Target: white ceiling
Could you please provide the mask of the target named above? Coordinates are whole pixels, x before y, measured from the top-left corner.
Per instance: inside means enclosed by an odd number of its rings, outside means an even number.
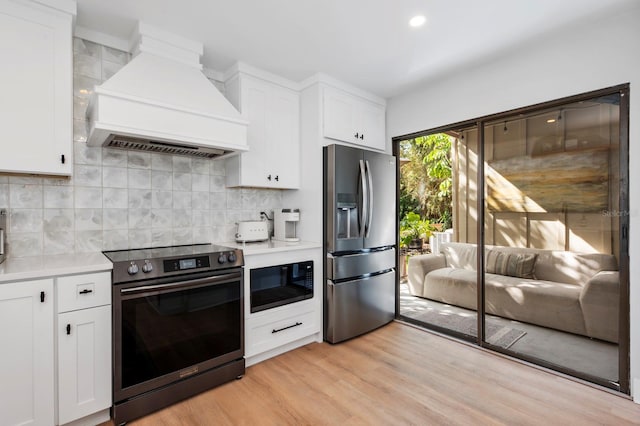
[[[468,64],[478,64],[549,32],[577,22],[619,10],[638,0],[209,0],[77,0],[78,8],[77,25],[123,39],[128,39],[139,20],[173,33],[203,43],[205,47],[202,63],[208,68],[222,72],[238,60],[299,82],[319,71],[386,98],[404,92],[417,83],[443,75]],[[425,14],[427,22],[422,28],[410,28],[407,21],[416,14]]]

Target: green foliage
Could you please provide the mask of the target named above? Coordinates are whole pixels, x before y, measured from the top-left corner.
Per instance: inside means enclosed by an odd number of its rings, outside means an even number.
[[[451,137],[443,133],[418,137],[412,140],[400,142],[401,158],[408,161],[402,165],[400,183],[400,217],[405,217],[408,212],[418,212],[420,216],[429,218],[431,222],[444,223],[443,229],[451,228],[452,210],[452,188]]]
[[[422,217],[418,214],[413,212],[408,212],[400,222],[400,247],[408,247],[413,239],[427,239],[431,236],[434,229],[429,220],[420,218]]]

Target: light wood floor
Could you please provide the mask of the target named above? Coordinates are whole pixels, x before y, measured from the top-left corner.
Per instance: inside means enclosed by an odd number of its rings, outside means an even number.
[[[640,406],[626,399],[400,323],[394,322],[374,332],[338,345],[315,343],[248,368],[244,377],[131,423],[136,426],[157,425],[323,425],[365,424],[380,425],[474,425],[478,424],[531,425],[611,425],[640,424]]]

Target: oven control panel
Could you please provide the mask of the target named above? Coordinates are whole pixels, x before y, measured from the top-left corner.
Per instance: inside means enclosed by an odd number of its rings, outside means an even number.
[[[170,272],[182,271],[185,270],[203,268],[208,268],[210,265],[209,256],[197,256],[199,257],[182,258],[176,259],[164,260],[163,264],[165,273]]]

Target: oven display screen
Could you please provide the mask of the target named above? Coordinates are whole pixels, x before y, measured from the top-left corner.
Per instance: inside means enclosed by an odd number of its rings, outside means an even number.
[[[196,260],[195,258],[193,259],[183,259],[179,260],[179,268],[180,270],[196,268]]]

